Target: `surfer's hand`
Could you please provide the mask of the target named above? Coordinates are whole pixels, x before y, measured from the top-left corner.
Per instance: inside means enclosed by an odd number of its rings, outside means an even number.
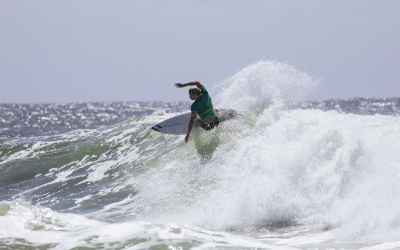
[[[186,133],[188,134],[185,136],[185,140],[187,144],[188,141],[190,136],[190,133]]]
[[[175,83],[174,85],[178,88],[186,87],[183,85],[185,84],[180,83]]]

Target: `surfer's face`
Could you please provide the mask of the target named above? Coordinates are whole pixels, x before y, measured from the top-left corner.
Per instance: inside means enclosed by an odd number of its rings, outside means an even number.
[[[195,94],[189,93],[189,98],[192,100],[194,100],[198,98],[200,96]]]

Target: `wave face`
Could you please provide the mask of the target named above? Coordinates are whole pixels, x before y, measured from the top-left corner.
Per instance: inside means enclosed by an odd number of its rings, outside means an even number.
[[[147,116],[129,119],[115,125],[94,130],[78,130],[61,135],[30,138],[0,140],[0,225],[0,247],[11,249],[71,249],[79,247],[114,249],[123,248],[132,249],[247,248],[275,249],[316,248],[390,249],[400,247],[400,139],[400,118],[380,115],[366,116],[316,110],[285,109],[283,97],[296,98],[317,87],[319,80],[286,64],[273,61],[261,61],[247,67],[215,88],[213,100],[217,107],[236,108],[246,117],[223,123],[215,130],[193,134],[188,144],[179,136],[161,134],[149,129],[155,124],[177,114],[156,113]]]

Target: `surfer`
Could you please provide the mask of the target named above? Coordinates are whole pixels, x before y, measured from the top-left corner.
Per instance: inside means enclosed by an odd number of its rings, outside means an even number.
[[[180,83],[175,83],[176,88],[182,88],[188,86],[196,86],[189,89],[189,98],[194,101],[191,107],[191,116],[189,121],[188,130],[185,139],[186,143],[188,142],[190,135],[192,129],[196,120],[197,124],[205,130],[211,130],[219,125],[220,121],[219,117],[214,113],[216,113],[213,107],[212,102],[207,90],[205,88],[200,82],[196,81],[192,81],[184,84]],[[197,119],[197,113],[200,116]]]

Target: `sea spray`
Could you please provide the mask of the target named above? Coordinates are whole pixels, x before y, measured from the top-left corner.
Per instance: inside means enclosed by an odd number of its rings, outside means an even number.
[[[284,100],[297,100],[315,89],[319,84],[322,79],[313,77],[304,72],[299,71],[289,64],[269,60],[267,61],[260,61],[248,66],[237,73],[233,76],[218,84],[214,88],[217,95],[214,99],[217,106],[237,109],[242,110],[251,110],[257,114],[268,108],[271,104],[282,105]]]

